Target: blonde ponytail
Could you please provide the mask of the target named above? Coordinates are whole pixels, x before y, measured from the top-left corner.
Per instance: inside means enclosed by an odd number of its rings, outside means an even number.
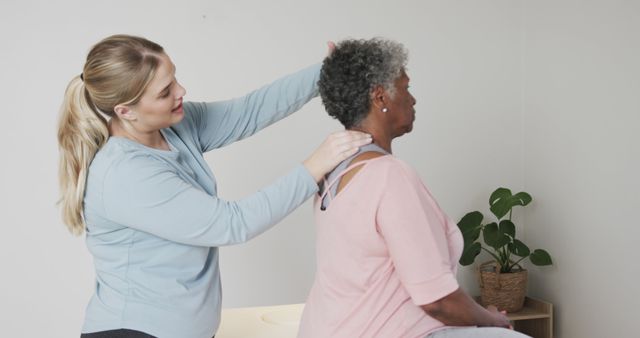
[[[58,132],[58,140],[60,152],[59,175],[59,181],[61,192],[60,202],[62,210],[62,217],[70,232],[76,235],[81,235],[85,229],[85,224],[83,218],[83,204],[88,168],[96,153],[105,143],[109,136],[106,119],[93,107],[86,93],[83,81],[78,76],[71,81],[66,90],[63,105],[61,109]]]
[[[72,233],[78,235],[82,234],[86,227],[83,211],[84,197],[89,166],[96,154],[109,138],[109,133],[106,119],[103,114],[111,118],[116,118],[114,108],[118,104],[136,104],[153,78],[160,63],[160,58],[164,51],[160,45],[140,37],[125,35],[115,35],[106,38],[91,48],[83,69],[83,78],[77,76],[68,85],[61,110],[58,131],[58,139],[60,152],[59,177],[61,196],[59,203],[62,209],[62,219]]]

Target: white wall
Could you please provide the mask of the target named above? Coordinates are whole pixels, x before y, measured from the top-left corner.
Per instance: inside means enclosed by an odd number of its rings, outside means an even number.
[[[385,36],[404,42],[411,54],[409,69],[418,112],[414,132],[397,141],[394,147],[396,155],[414,165],[448,214],[457,219],[467,211],[485,207],[489,192],[501,184],[516,189],[523,187],[522,152],[522,1],[369,1],[186,1],[2,1],[0,5],[0,64],[3,68],[0,89],[4,125],[0,138],[3,148],[0,170],[0,224],[4,232],[0,239],[0,259],[3,273],[0,282],[0,326],[4,337],[77,337],[85,306],[92,291],[93,271],[91,259],[82,239],[67,234],[54,203],[58,197],[56,127],[57,113],[67,81],[80,72],[89,46],[108,35],[118,33],[140,34],[162,44],[178,66],[177,75],[188,91],[187,100],[211,100],[235,97],[286,73],[321,60],[325,52],[324,41],[353,37]],[[314,232],[310,204],[306,204],[275,228],[246,245],[221,249],[225,307],[302,302],[310,285],[314,267]],[[299,113],[245,141],[206,156],[219,181],[221,198],[234,199],[256,191],[305,158],[326,134],[340,126],[326,116],[317,98]],[[474,274],[464,268],[459,279],[469,290],[475,290]]]
[[[386,2],[367,10],[366,15],[352,9],[329,28],[335,32],[313,34],[315,29],[310,28],[308,41],[300,41],[311,46],[333,37],[386,35],[402,41],[410,50],[409,72],[412,90],[418,101],[416,125],[413,132],[398,140],[394,146],[394,153],[416,167],[445,210],[456,220],[471,209],[483,208],[488,202],[489,193],[499,185],[516,186],[522,183],[520,115],[520,8],[510,1],[494,2],[494,6],[478,5],[472,2],[453,4],[449,2],[430,2],[426,5],[414,0],[405,6],[394,6]],[[314,266],[314,235],[311,208],[308,203],[273,230],[245,245],[222,249],[222,268],[225,306],[240,306],[300,302],[304,300],[312,281]],[[339,128],[339,124],[326,116],[317,100],[309,106],[308,113],[297,114],[250,139],[213,154],[209,157],[220,184],[223,196],[240,197],[253,191],[290,167],[293,162],[304,157],[329,131]],[[474,272],[463,269],[460,280],[472,291],[476,286]],[[270,165],[262,175],[254,176],[253,167],[264,160]],[[378,22],[395,22],[382,28]],[[277,151],[278,161],[268,158]],[[269,10],[270,15],[278,16],[277,10]],[[278,35],[289,35],[284,28]],[[328,13],[318,23],[328,20]],[[516,125],[514,130],[504,125]]]
[[[546,248],[552,253],[556,265],[551,268],[531,269],[530,293],[553,301],[556,306],[556,338],[638,337],[636,318],[640,293],[636,283],[640,278],[638,246],[640,224],[638,220],[640,181],[640,132],[640,1],[528,1],[526,6],[524,150],[525,166],[524,186],[537,200],[526,214],[526,238],[531,245]]]

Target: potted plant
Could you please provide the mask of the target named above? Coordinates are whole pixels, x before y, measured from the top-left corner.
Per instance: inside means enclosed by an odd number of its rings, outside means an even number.
[[[542,249],[530,250],[528,246],[516,238],[516,228],[512,220],[512,211],[515,206],[526,206],[532,201],[532,197],[526,192],[520,192],[513,195],[509,189],[503,188],[497,188],[491,195],[489,200],[490,210],[498,220],[483,225],[484,216],[480,211],[468,212],[458,223],[464,239],[464,246],[463,253],[459,261],[461,265],[466,266],[473,263],[482,250],[488,253],[494,260],[480,264],[479,272],[481,295],[481,302],[485,305],[494,305],[500,309],[512,312],[520,310],[523,306],[526,290],[527,272],[520,264],[526,257],[536,266],[552,265],[552,261],[548,252]],[[481,234],[483,238],[484,246],[479,240]]]

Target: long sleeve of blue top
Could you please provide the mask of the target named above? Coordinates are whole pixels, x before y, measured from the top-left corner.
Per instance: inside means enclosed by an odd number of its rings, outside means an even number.
[[[276,81],[242,97],[225,101],[201,103],[184,102],[185,117],[179,124],[161,131],[171,147],[170,151],[156,150],[121,137],[112,137],[96,155],[90,166],[84,202],[84,215],[87,226],[87,245],[93,256],[96,270],[96,290],[87,308],[82,332],[92,332],[123,328],[138,330],[160,337],[211,337],[219,326],[221,294],[217,247],[244,242],[265,231],[282,219],[317,191],[317,184],[301,164],[273,183],[253,194],[237,201],[226,201],[218,198],[215,179],[202,154],[249,136],[294,112],[316,95],[319,64]]]

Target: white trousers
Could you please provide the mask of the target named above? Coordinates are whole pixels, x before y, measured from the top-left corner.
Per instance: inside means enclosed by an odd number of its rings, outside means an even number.
[[[448,328],[437,331],[430,334],[424,338],[530,338],[530,337],[516,331],[503,328],[491,327],[457,327],[453,328]]]

